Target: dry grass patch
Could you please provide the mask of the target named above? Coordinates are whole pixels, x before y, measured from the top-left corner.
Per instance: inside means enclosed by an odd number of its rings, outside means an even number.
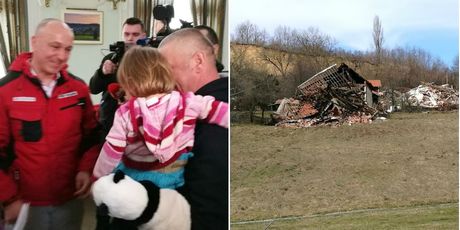
[[[440,113],[394,113],[388,121],[371,124],[335,127],[320,127],[299,129],[281,128],[270,126],[248,125],[231,125],[231,221],[235,221],[306,215],[367,208],[382,208],[454,202],[458,202],[458,112]]]

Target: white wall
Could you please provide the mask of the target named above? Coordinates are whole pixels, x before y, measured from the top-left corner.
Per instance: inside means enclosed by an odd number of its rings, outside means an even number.
[[[117,9],[113,9],[113,3],[105,0],[51,0],[49,8],[45,6],[45,0],[28,0],[27,12],[28,28],[29,37],[33,35],[36,27],[41,20],[47,18],[62,18],[62,12],[66,9],[70,8],[99,10],[103,12],[103,44],[75,44],[69,62],[69,71],[81,78],[87,83],[99,66],[102,59],[105,55],[109,53],[109,45],[117,41],[122,40],[121,32],[123,23],[125,19],[134,15],[134,1],[130,0],[117,3]],[[230,67],[229,58],[228,17],[228,1],[227,1],[225,25],[222,52],[222,62],[228,71]],[[97,95],[92,95],[93,103],[96,104],[100,102],[101,94]]]
[[[28,0],[28,10],[29,36],[32,36],[36,27],[41,20],[49,17],[58,18],[62,18],[62,12],[67,8],[90,9],[95,9],[103,12],[103,44],[75,44],[69,62],[69,71],[89,83],[90,78],[98,67],[104,55],[109,53],[109,45],[117,41],[122,40],[121,33],[121,26],[125,19],[134,15],[133,1],[119,2],[115,11],[113,8],[113,4],[104,0],[50,0],[50,7],[46,7],[43,0]],[[97,104],[100,100],[100,95],[92,95],[93,103]]]

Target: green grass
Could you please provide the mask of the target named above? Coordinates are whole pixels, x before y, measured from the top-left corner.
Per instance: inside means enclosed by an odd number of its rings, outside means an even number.
[[[97,41],[99,38],[100,37],[95,38],[93,35],[89,34],[79,34],[75,35],[75,40],[93,41]]]
[[[458,203],[454,204],[447,204],[428,206],[411,207],[379,210],[365,210],[357,212],[345,213],[338,213],[300,217],[296,217],[276,220],[272,219],[265,222],[237,224],[231,224],[231,230],[237,230],[284,229],[319,229],[342,230],[351,229],[355,230],[382,229],[390,229],[395,230],[402,229],[441,229],[445,230],[450,229],[458,229]]]

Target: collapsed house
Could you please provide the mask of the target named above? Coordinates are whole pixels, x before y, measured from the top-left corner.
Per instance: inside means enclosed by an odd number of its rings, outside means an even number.
[[[276,112],[272,116],[277,126],[288,127],[306,127],[320,125],[339,125],[345,123],[369,123],[379,112],[376,108],[381,84],[379,80],[369,81],[365,79],[346,65],[342,64],[339,66],[333,65],[316,74],[312,77],[297,87],[298,92],[295,98],[283,99],[280,104]]]

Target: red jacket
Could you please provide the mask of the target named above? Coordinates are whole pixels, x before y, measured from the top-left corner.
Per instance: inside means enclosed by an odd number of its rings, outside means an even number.
[[[32,205],[59,205],[73,198],[75,190],[75,177],[78,171],[86,171],[91,173],[100,150],[97,146],[96,128],[97,124],[94,108],[90,99],[88,86],[81,80],[70,75],[65,68],[60,71],[60,76],[50,98],[48,98],[41,87],[41,83],[30,72],[28,61],[31,57],[32,53],[24,53],[17,57],[10,67],[7,75],[0,79],[0,166],[4,170],[0,170],[0,201],[4,201],[18,195],[25,201],[30,201]],[[15,156],[14,161],[10,164],[8,160]]]

